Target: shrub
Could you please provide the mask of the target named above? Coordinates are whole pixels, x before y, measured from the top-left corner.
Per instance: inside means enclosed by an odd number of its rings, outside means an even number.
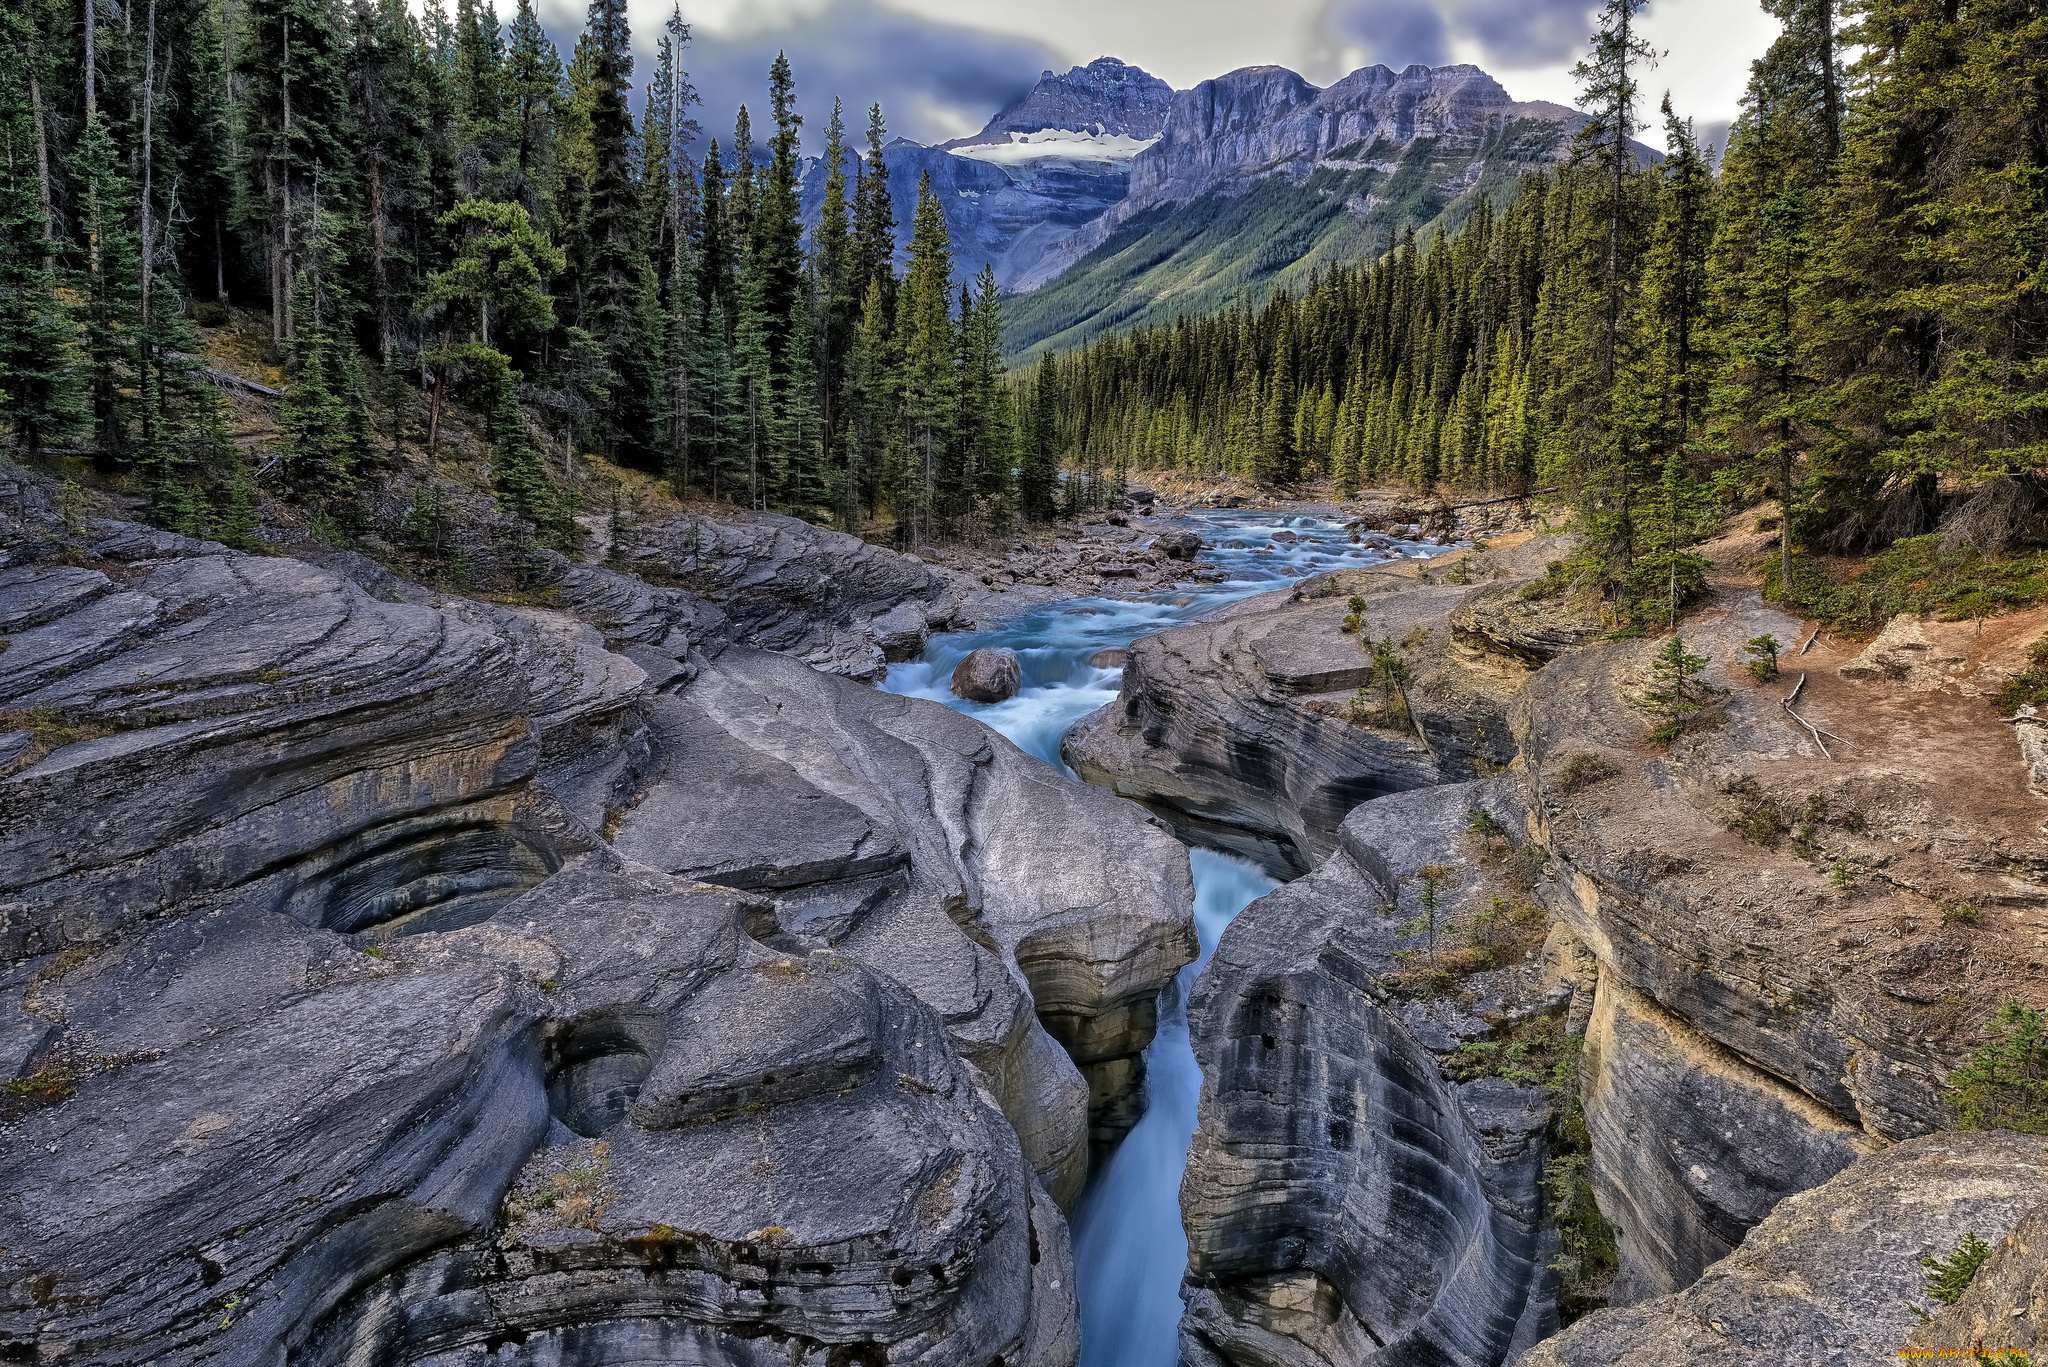
[[[1750,639],[1746,644],[1746,652],[1753,657],[1746,666],[1747,671],[1758,684],[1768,682],[1778,677],[1780,671],[1778,659],[1782,646],[1773,635],[1765,634]]]
[[[1363,626],[1363,621],[1355,612],[1344,617],[1341,626],[1341,631],[1346,634],[1355,634],[1361,631]]]
[[[1760,790],[1753,779],[1742,778],[1723,790],[1736,799],[1737,811],[1727,824],[1729,829],[1770,850],[1776,850],[1788,826],[1777,801]]]
[[[1967,1232],[1958,1241],[1949,1259],[1940,1259],[1928,1254],[1919,1260],[1925,1270],[1926,1294],[1932,1300],[1942,1305],[1953,1305],[1960,1299],[1991,1252],[1991,1246],[1973,1232]],[[1934,1316],[1920,1305],[1908,1302],[1908,1307],[1923,1321],[1931,1320]]]
[[[2019,609],[2048,599],[2048,551],[2033,549],[1988,559],[1972,551],[1943,552],[1941,532],[1899,540],[1877,557],[1850,583],[1834,584],[1806,556],[1794,556],[1792,592],[1788,600],[1781,592],[1775,560],[1765,570],[1765,597],[1798,603],[1803,610],[1834,627],[1855,631],[1873,629],[1895,613],[1936,613],[1944,620],[1964,620]]]
[[[2048,1020],[2042,1011],[2024,1006],[2015,999],[2006,999],[1994,1019],[1996,1037],[1973,1052],[1969,1061],[1947,1078],[1951,1097],[1962,1129],[2007,1128],[2037,1134],[2048,1134]]]
[[[1561,793],[1570,795],[1614,776],[1619,772],[1618,767],[1605,757],[1586,752],[1571,755],[1558,771],[1556,785]]]
[[[1981,915],[1978,908],[1971,904],[1955,901],[1946,901],[1939,905],[1940,919],[1943,924],[1974,926],[1980,923]]]
[[[2028,647],[2026,652],[2030,667],[2025,671],[2009,679],[1991,699],[1992,705],[2003,715],[2009,715],[2023,705],[2048,706],[2048,636],[2043,636]]]

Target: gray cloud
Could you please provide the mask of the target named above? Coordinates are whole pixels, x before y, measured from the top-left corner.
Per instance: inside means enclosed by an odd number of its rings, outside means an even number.
[[[701,31],[686,63],[704,102],[699,116],[706,129],[727,141],[738,106],[745,102],[759,131],[767,121],[767,70],[778,51],[787,52],[796,81],[807,152],[819,151],[834,96],[845,100],[850,137],[862,137],[869,103],[880,101],[892,134],[928,143],[978,130],[996,110],[1027,93],[1044,69],[1066,67],[1044,43],[934,21],[882,8],[869,0],[833,0],[821,11],[767,27],[725,35]],[[641,65],[643,82],[652,61]]]
[[[1330,57],[1362,48],[1368,61],[1384,63],[1397,69],[1414,61],[1437,66],[1449,60],[1454,38],[1476,43],[1482,50],[1482,61],[1506,67],[1529,67],[1567,60],[1583,52],[1593,27],[1593,7],[1584,0],[1327,0],[1316,27]]]

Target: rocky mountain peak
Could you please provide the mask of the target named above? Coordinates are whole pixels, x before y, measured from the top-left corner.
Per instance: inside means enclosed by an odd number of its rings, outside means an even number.
[[[1099,137],[1147,141],[1160,135],[1175,92],[1165,81],[1116,58],[1104,56],[1060,74],[1047,69],[1027,96],[998,112],[977,136],[944,144],[949,148],[1012,143],[1014,135],[1027,135],[1053,129],[1091,133]]]

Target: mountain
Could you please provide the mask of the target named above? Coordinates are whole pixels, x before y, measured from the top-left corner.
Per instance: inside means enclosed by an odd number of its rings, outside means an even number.
[[[949,149],[997,146],[1047,130],[1092,131],[1099,136],[1122,137],[1148,143],[1161,134],[1175,93],[1168,83],[1118,59],[1103,57],[1060,76],[1047,69],[1029,95],[996,114],[978,135],[942,144]]]
[[[958,277],[968,281],[988,263],[1005,289],[1015,288],[1021,279],[1044,279],[1043,255],[1126,198],[1131,160],[1160,137],[1174,93],[1166,82],[1114,58],[1103,57],[1061,75],[1047,70],[1027,96],[997,113],[978,134],[932,147],[899,138],[884,148],[889,186],[896,209],[899,245],[907,246],[920,178],[928,174],[946,215]],[[805,220],[814,223],[822,206],[825,174],[822,157],[807,159],[800,194]]]
[[[1317,266],[1382,250],[1402,231],[1456,226],[1484,196],[1504,196],[1524,174],[1556,162],[1588,116],[1553,103],[1513,101],[1499,83],[1475,66],[1411,66],[1397,74],[1384,66],[1364,67],[1325,89],[1274,65],[1244,68],[1175,94],[1159,138],[1131,159],[1127,194],[1101,215],[1038,254],[1033,267],[1013,273],[1019,295],[1005,309],[1011,355],[1078,344],[1108,327],[1172,321],[1174,315],[1203,313],[1299,280]]]

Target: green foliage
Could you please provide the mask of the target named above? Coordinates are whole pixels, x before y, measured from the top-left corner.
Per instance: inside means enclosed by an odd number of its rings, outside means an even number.
[[[1972,1232],[1966,1232],[1958,1241],[1948,1258],[1926,1255],[1920,1259],[1928,1298],[1940,1305],[1953,1305],[1961,1299],[1980,1267],[1992,1252],[1991,1245]],[[1918,1304],[1908,1303],[1910,1309],[1924,1322],[1933,1319],[1933,1314]]]
[[[2009,679],[1991,698],[1991,705],[2002,715],[2010,715],[2026,704],[2038,707],[2048,706],[2048,635],[2028,645],[2026,653],[2028,668]]]
[[[425,296],[427,302],[456,304],[467,310],[475,325],[474,340],[485,345],[549,330],[556,324],[553,299],[544,289],[545,278],[567,269],[566,255],[536,230],[526,209],[519,204],[467,199],[439,218],[439,225],[457,244],[452,265],[429,276]]]
[[[1745,652],[1752,657],[1745,668],[1755,682],[1762,683],[1777,679],[1779,672],[1778,658],[1782,647],[1773,634],[1764,634],[1750,639],[1745,646]]]
[[[1653,686],[1644,693],[1638,705],[1664,719],[1652,733],[1652,740],[1669,741],[1682,734],[1689,719],[1713,698],[1724,691],[1706,683],[1700,676],[1710,662],[1709,657],[1689,653],[1681,636],[1673,634],[1652,661]]]
[[[2005,1000],[1994,1019],[1994,1039],[1974,1051],[1968,1063],[1950,1074],[1947,1082],[1961,1129],[2007,1128],[2048,1135],[2048,1021],[2041,1010],[2027,1007],[2014,999]]]
[[[1895,613],[1931,613],[1946,621],[1966,620],[2022,609],[2048,600],[2048,550],[2028,550],[1990,559],[1971,550],[1945,551],[1939,534],[1900,539],[1861,570],[1851,582],[1839,585],[1826,579],[1805,556],[1793,558],[1793,599],[1804,612],[1837,629],[1869,632]],[[1782,597],[1776,570],[1767,575],[1766,590],[1771,596]]]

